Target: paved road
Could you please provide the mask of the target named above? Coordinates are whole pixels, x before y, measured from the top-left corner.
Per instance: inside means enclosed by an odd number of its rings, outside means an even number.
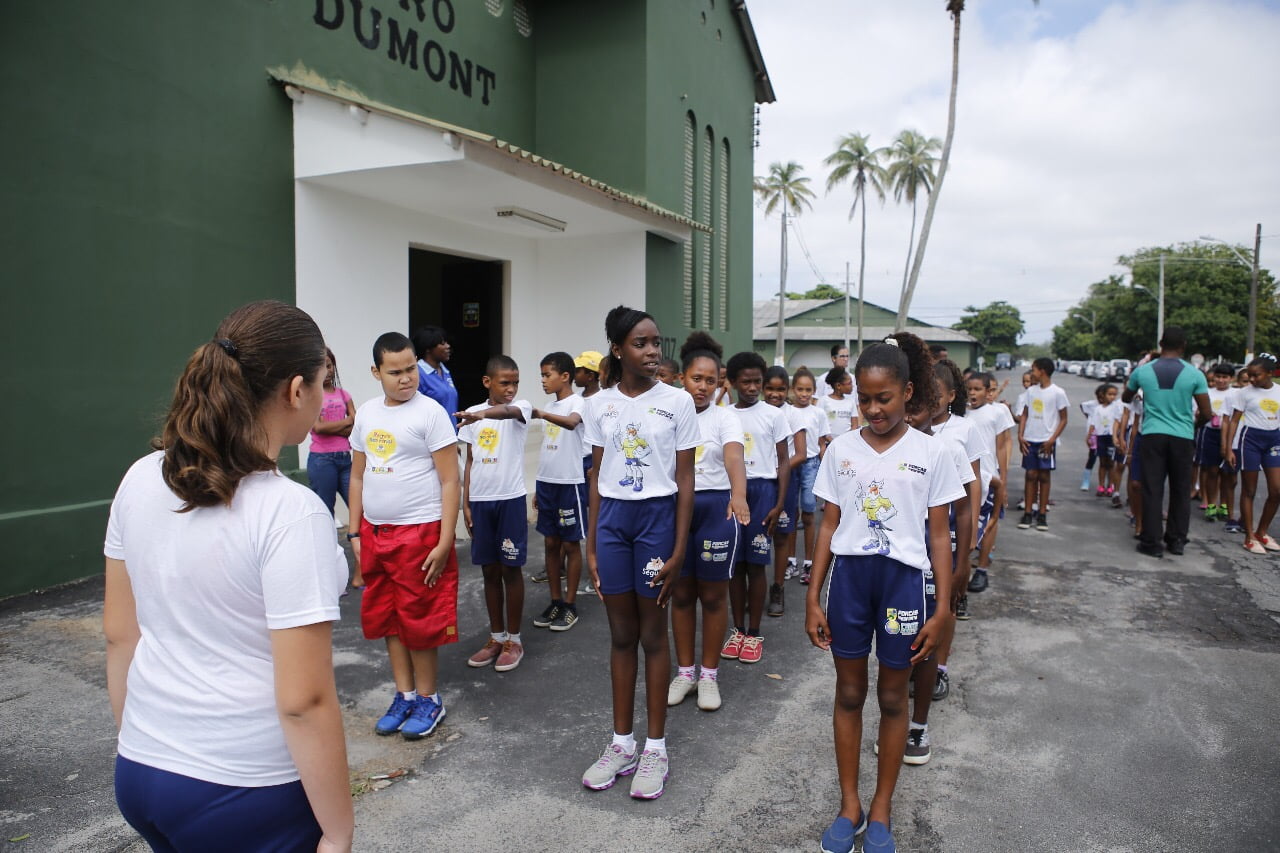
[[[1084,429],[1075,412],[1066,433],[1049,532],[1002,530],[991,590],[972,599],[973,620],[960,625],[953,662],[953,692],[931,715],[935,757],[926,767],[904,768],[895,803],[899,849],[912,851],[1259,851],[1280,849],[1280,743],[1275,724],[1280,703],[1280,562],[1247,554],[1217,526],[1196,519],[1186,556],[1158,561],[1136,555],[1123,513],[1078,490]],[[463,660],[485,636],[479,574],[469,571],[461,592],[462,643],[443,653],[442,684],[449,715],[434,738],[414,744],[371,735],[371,725],[388,700],[390,685],[380,648],[360,638],[354,599],[347,599],[336,640],[339,683],[347,714],[353,784],[362,791],[357,804],[360,851],[393,851],[423,844],[452,852],[496,849],[653,851],[812,850],[839,803],[830,740],[833,667],[802,635],[802,587],[789,588],[791,608],[782,619],[767,620],[764,662],[722,667],[724,709],[705,715],[688,702],[669,717],[672,775],[666,795],[650,804],[631,801],[623,785],[603,793],[586,792],[577,781],[608,735],[607,632],[600,603],[584,597],[580,626],[562,635],[526,628],[528,658],[512,673],[469,670]],[[28,835],[14,850],[133,850],[137,843],[114,811],[110,782],[113,737],[102,672],[98,583],[0,602],[0,840]],[[1077,403],[1094,383],[1067,376],[1061,382]],[[401,769],[412,773],[377,791],[368,777]],[[545,589],[530,584],[530,612]],[[869,727],[863,756],[870,762],[874,727]],[[868,795],[875,776],[864,766],[863,783]]]

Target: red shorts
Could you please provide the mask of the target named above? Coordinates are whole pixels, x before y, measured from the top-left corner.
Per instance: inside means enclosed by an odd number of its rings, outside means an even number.
[[[430,552],[439,542],[440,522],[405,525],[373,525],[363,518],[360,527],[361,550],[360,567],[366,586],[361,601],[361,623],[366,639],[380,639],[395,635],[409,650],[426,650],[458,641],[457,620],[458,572],[456,552],[451,550],[447,564],[433,586],[427,586],[422,566]]]

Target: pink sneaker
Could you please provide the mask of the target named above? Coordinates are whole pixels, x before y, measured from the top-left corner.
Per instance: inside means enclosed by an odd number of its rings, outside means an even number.
[[[735,628],[722,647],[721,657],[727,659],[739,659],[746,636]]]
[[[518,667],[524,655],[522,644],[509,640],[502,644],[502,649],[496,660],[494,667],[496,671],[502,672],[510,671]]]
[[[757,636],[744,636],[739,658],[740,663],[747,664],[752,664],[760,661],[762,656],[763,646],[763,637]]]
[[[487,666],[491,664],[497,659],[504,649],[504,644],[490,638],[483,647],[469,658],[467,662],[468,666],[477,668]]]

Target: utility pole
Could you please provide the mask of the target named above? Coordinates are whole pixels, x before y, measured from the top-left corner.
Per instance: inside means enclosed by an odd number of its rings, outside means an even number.
[[[859,356],[863,347],[864,321],[864,279],[860,272],[858,296],[857,325],[857,351]]]
[[[1250,298],[1248,312],[1247,341],[1246,346],[1246,360],[1250,360],[1255,352],[1255,340],[1257,316],[1257,297],[1259,273],[1259,258],[1262,226],[1260,222],[1256,226],[1254,251],[1251,273]]]
[[[846,261],[846,272],[844,302],[844,345],[847,352],[849,350],[850,338],[850,263]]]
[[[1159,278],[1158,301],[1157,344],[1158,349],[1160,346],[1160,342],[1163,338],[1165,311],[1165,266],[1166,254],[1161,254],[1159,258]]]
[[[786,297],[785,286],[787,266],[787,220],[786,199],[784,193],[783,200],[783,208],[781,224],[780,282],[778,295],[779,303],[778,327],[775,357],[775,364],[785,366],[785,309]]]

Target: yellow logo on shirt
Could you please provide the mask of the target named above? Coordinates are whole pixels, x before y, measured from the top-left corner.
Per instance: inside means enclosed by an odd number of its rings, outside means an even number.
[[[383,460],[388,459],[395,451],[397,445],[395,435],[385,430],[375,429],[368,434],[365,442],[369,453]]]
[[[695,465],[701,465],[705,453],[706,447],[702,443],[695,448]]]
[[[561,427],[552,423],[546,423],[544,427],[544,434],[549,441],[553,441],[557,438],[561,431]]]
[[[749,432],[744,432],[744,449],[748,465],[753,464],[754,448],[755,440],[753,434]]]
[[[1032,411],[1037,415],[1043,415],[1044,411],[1044,402],[1040,399],[1033,399],[1031,405]]]
[[[499,441],[499,433],[497,429],[487,425],[479,430],[477,438],[477,445],[484,451],[486,455],[492,456],[496,454]]]
[[[1268,398],[1260,401],[1259,406],[1262,411],[1267,414],[1270,419],[1275,419],[1280,410],[1280,401]]]

